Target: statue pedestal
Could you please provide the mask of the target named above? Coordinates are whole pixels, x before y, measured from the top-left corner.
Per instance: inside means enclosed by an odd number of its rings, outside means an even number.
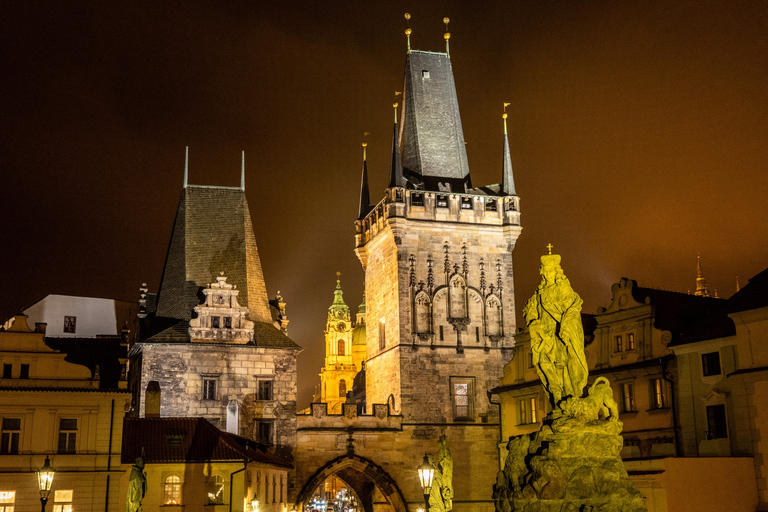
[[[623,443],[621,435],[622,423],[614,417],[607,419],[590,418],[581,403],[584,399],[569,399],[565,404],[546,417],[542,428],[536,435],[511,437],[508,445],[509,453],[504,470],[500,471],[494,491],[497,512],[645,512],[641,494],[630,481],[620,455]]]

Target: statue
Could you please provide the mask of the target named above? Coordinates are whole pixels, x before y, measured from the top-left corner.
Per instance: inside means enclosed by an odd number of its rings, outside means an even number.
[[[447,445],[447,439],[443,430],[439,439],[438,444],[439,449],[438,456],[438,463],[435,471],[429,499],[430,508],[430,512],[447,512],[452,510],[453,486],[452,487],[453,464],[451,453]]]
[[[126,512],[142,512],[142,501],[146,493],[147,485],[146,472],[143,471],[144,467],[144,458],[141,456],[136,458],[136,461],[132,468],[128,485],[128,491],[126,503]]]
[[[572,288],[560,265],[560,255],[552,255],[550,246],[550,254],[541,257],[541,269],[542,281],[534,295],[527,302],[523,310],[523,314],[530,331],[533,363],[554,408],[564,397],[571,396],[577,398],[581,396],[587,382],[588,370],[584,349],[584,338],[581,314],[582,300]]]

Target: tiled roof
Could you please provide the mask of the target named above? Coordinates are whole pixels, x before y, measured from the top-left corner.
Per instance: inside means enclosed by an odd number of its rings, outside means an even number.
[[[121,454],[122,463],[127,464],[132,463],[144,452],[145,463],[236,461],[245,459],[290,468],[292,464],[260,448],[258,444],[244,438],[221,431],[204,418],[125,418],[123,425],[123,440]]]

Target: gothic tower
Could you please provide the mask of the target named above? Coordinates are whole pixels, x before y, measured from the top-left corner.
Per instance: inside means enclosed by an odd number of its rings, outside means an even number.
[[[515,192],[504,114],[501,184],[473,188],[470,175],[450,56],[446,53],[408,50],[405,67],[404,90],[399,124],[395,118],[390,185],[377,205],[368,205],[367,164],[363,168],[360,215],[356,223],[356,253],[364,268],[367,305],[366,403],[387,403],[407,421],[446,424],[484,422],[498,414],[489,404],[485,392],[494,387],[512,353],[515,318],[512,252],[521,230],[519,200]]]

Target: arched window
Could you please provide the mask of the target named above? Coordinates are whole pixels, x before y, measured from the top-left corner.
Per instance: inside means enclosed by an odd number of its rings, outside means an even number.
[[[214,475],[209,478],[207,494],[208,498],[208,504],[224,504],[224,480],[222,476],[218,475]]]
[[[339,340],[338,341],[338,355],[340,356],[344,356],[345,354],[345,340],[341,339]]]
[[[181,478],[175,475],[171,475],[166,478],[164,484],[164,505],[181,505]]]
[[[346,381],[343,379],[339,381],[339,397],[345,397],[347,392]]]

